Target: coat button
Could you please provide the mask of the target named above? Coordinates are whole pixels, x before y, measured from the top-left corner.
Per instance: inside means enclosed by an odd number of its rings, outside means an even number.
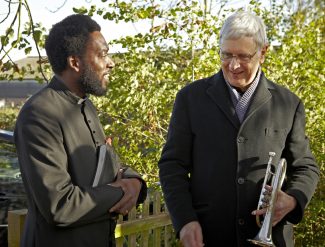
[[[239,183],[237,184],[244,184],[245,183],[245,179],[243,177],[239,177],[241,178],[238,178],[237,182]]]
[[[245,142],[245,138],[243,136],[239,136],[237,139],[238,144],[239,143],[241,143]]]
[[[246,224],[245,223],[244,219],[239,218],[241,219],[238,220],[238,224],[242,226],[242,225]]]

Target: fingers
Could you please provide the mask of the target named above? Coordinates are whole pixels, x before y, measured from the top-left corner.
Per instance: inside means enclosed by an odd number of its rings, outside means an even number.
[[[269,205],[269,203],[271,199],[272,193],[272,188],[273,187],[266,185],[262,192],[263,198],[262,198],[260,203],[262,203],[259,205],[263,208],[267,208]]]
[[[131,210],[134,205],[135,207],[135,205],[134,201],[132,197],[129,193],[125,193],[121,200],[112,207],[109,211],[110,212],[116,212],[125,215]]]
[[[297,202],[295,198],[291,196],[280,190],[278,193],[277,201],[276,201],[274,214],[273,221],[273,226],[277,224],[279,222],[290,212],[296,208]]]
[[[202,230],[200,225],[199,222],[195,221],[189,223],[184,226],[183,227],[180,232],[180,238],[181,242],[184,247],[202,247],[204,246],[203,239]]]
[[[296,207],[297,203],[295,198],[291,196],[280,190],[277,193],[277,199],[273,206],[274,210],[273,213],[272,222],[272,226],[274,226],[282,220],[285,216],[286,215]],[[262,200],[261,209],[252,211],[252,215],[255,215],[260,216],[266,214],[268,206],[269,206],[270,198],[269,192],[272,191],[272,187],[268,186],[267,185],[264,198]]]
[[[107,137],[106,140],[106,144],[110,145],[111,147],[112,145],[112,138],[111,137]]]
[[[119,171],[118,171],[116,180],[121,180],[122,178],[123,173],[123,169],[121,169],[123,168],[119,169]]]
[[[267,210],[267,208],[262,208],[264,209],[256,210],[252,211],[251,214],[253,215],[260,216],[265,214]]]
[[[115,183],[118,183],[122,189],[124,193],[124,194],[121,200],[112,207],[109,211],[110,212],[116,212],[124,215],[128,213],[136,204],[141,188],[141,182],[137,179],[136,178],[124,179],[121,178],[120,180]]]
[[[266,212],[268,207],[271,200],[272,192],[272,187],[268,185],[266,185],[264,189],[263,187],[261,194],[262,193],[263,196],[259,202],[259,209],[251,212],[252,215],[264,215]]]

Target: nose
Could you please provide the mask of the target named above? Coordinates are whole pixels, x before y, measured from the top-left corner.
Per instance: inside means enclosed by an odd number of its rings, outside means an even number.
[[[234,70],[240,67],[240,64],[237,59],[239,59],[235,56],[233,56],[231,60],[229,65],[232,70]]]
[[[111,58],[107,56],[107,67],[110,68],[114,68],[115,67],[115,63],[114,62]]]

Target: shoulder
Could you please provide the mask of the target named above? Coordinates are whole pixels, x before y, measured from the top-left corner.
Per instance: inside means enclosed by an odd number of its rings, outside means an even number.
[[[268,79],[263,75],[263,79],[262,80],[264,79],[267,86],[274,99],[288,103],[291,103],[296,105],[300,103],[301,101],[301,99],[293,92],[288,88],[287,87],[274,82]]]
[[[178,93],[178,94],[183,95],[188,95],[192,96],[199,95],[202,93],[206,92],[207,88],[214,84],[218,81],[219,73],[205,78],[199,79],[188,84],[181,89]]]
[[[63,101],[59,94],[48,85],[47,85],[38,92],[29,98],[26,102],[21,109],[16,122],[23,121],[30,121],[31,118],[33,121],[37,121],[42,118],[57,118],[63,115],[61,106]]]

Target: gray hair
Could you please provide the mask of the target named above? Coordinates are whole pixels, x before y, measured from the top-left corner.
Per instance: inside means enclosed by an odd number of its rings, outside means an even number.
[[[261,48],[268,44],[265,28],[265,24],[261,18],[250,12],[246,11],[240,11],[233,14],[226,19],[220,31],[220,35],[219,44],[220,46],[225,40],[230,39],[237,39],[243,37],[252,37],[259,48]]]

